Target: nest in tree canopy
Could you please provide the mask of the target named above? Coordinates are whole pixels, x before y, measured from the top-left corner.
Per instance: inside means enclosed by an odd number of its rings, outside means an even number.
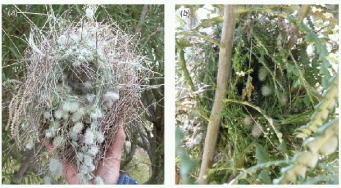
[[[119,123],[138,116],[140,105],[139,99],[142,86],[141,82],[152,74],[150,67],[143,67],[142,62],[149,61],[136,53],[135,47],[129,42],[132,38],[114,24],[110,24],[96,22],[93,18],[88,15],[77,22],[71,22],[59,18],[53,23],[54,27],[44,32],[33,29],[28,40],[29,46],[27,57],[27,73],[23,83],[18,90],[18,94],[13,97],[9,107],[9,115],[10,119],[7,126],[11,128],[12,136],[19,149],[34,149],[44,139],[53,144],[61,160],[78,162],[79,169],[84,176],[85,181],[90,179],[90,175],[94,169],[91,165],[96,166],[99,159],[105,158],[106,150],[114,139]],[[92,163],[87,165],[86,159]],[[88,168],[83,168],[86,164]]]

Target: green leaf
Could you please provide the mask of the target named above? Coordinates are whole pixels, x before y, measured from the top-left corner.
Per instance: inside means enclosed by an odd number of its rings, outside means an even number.
[[[308,95],[305,95],[304,100],[303,100],[305,105],[307,105],[307,107],[310,103],[310,99]]]
[[[329,86],[329,79],[328,79],[325,77],[323,77],[322,80],[322,84],[323,88],[328,88]]]
[[[301,23],[299,29],[300,31],[304,31],[309,32],[311,31],[311,28],[306,25],[302,22]]]
[[[311,32],[309,32],[305,38],[305,41],[308,42],[313,43],[318,41],[318,38],[315,33]]]
[[[287,148],[286,143],[283,139],[283,142],[279,145],[278,149],[284,153],[288,152],[287,151]]]
[[[288,66],[288,70],[287,68],[288,72],[290,72],[294,75],[298,77],[299,75],[299,71],[295,66],[289,65]]]
[[[296,23],[298,20],[292,16],[290,15],[289,14],[288,19],[289,23]]]
[[[268,161],[268,154],[267,152],[262,145],[258,144],[256,144],[256,153],[255,158],[256,156],[257,164],[259,164],[264,163]]]
[[[319,54],[319,60],[323,61],[329,53],[328,52],[327,48],[323,45],[321,44],[319,40],[318,41],[316,44],[317,53]]]
[[[180,128],[178,127],[176,127],[176,148],[180,147],[182,144],[182,140],[184,136],[184,135]]]
[[[329,70],[327,69],[331,66],[330,65],[329,61],[325,59],[321,65],[320,70],[320,72],[319,73],[324,75],[329,74]]]
[[[268,175],[269,171],[267,169],[263,169],[265,170],[262,170],[258,176],[258,179],[262,180],[263,183],[268,184],[272,184],[272,182],[270,176]]]
[[[300,80],[298,79],[294,82],[293,87],[296,88],[300,85]]]

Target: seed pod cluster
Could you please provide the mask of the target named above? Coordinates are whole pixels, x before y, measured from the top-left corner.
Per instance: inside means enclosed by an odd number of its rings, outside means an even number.
[[[281,170],[281,177],[274,180],[274,184],[281,184],[296,183],[298,177],[305,178],[306,174],[309,169],[314,169],[318,163],[319,155],[328,155],[333,153],[337,150],[338,146],[339,126],[338,128],[339,123],[339,119],[337,118],[330,121],[323,126],[318,129],[315,137],[311,137],[306,140],[303,144],[307,149],[306,151],[300,152],[293,157],[290,165],[286,167]]]
[[[338,99],[339,77],[337,73],[336,75],[332,77],[331,82],[332,83],[328,89],[324,92],[322,101],[317,105],[315,107],[315,113],[312,115],[310,123],[297,129],[296,133],[296,137],[300,138],[305,139],[317,131],[318,128],[323,125],[323,124],[328,118],[329,113],[334,110],[337,105]]]

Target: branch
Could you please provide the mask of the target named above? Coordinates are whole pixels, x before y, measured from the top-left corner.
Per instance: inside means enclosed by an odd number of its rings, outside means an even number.
[[[177,35],[189,36],[196,37],[203,39],[206,41],[216,45],[219,47],[221,47],[221,44],[217,41],[207,36],[198,34],[196,33],[190,33],[182,31],[183,32],[178,32]]]
[[[294,32],[290,38],[287,44],[287,51],[288,51],[293,47],[296,42],[296,37],[298,33],[299,27],[301,23],[306,16],[309,10],[310,6],[311,5],[304,5],[304,6],[301,10],[299,15],[298,20],[296,23],[295,29]]]
[[[33,151],[35,150],[30,150],[26,151],[24,160],[23,160],[19,169],[15,174],[12,181],[17,184],[21,184],[23,180],[26,176],[29,171],[30,171],[30,167],[32,167],[36,161],[35,160],[36,155],[38,154]],[[41,150],[39,150],[38,153],[39,154]]]
[[[139,22],[137,26],[136,27],[135,32],[136,34],[140,33],[141,29],[141,26],[144,21],[145,18],[147,14],[148,9],[148,5],[144,5],[143,10],[141,14]]]
[[[225,5],[224,10],[224,18],[222,34],[221,42],[218,46],[220,47],[219,55],[219,59],[217,79],[217,85],[214,102],[212,107],[210,119],[206,135],[203,155],[200,172],[197,182],[200,184],[207,184],[208,180],[207,175],[212,163],[214,155],[221,118],[220,115],[223,109],[222,102],[225,97],[225,92],[228,87],[228,83],[230,78],[233,41],[233,37],[235,25],[235,19],[234,21],[235,14],[234,10],[233,5]]]
[[[205,120],[209,122],[210,121],[209,117],[205,116],[205,114],[204,114],[199,110],[193,109],[195,108],[189,107],[187,106],[177,102],[176,105],[176,106],[180,108],[184,108],[190,111],[192,112],[190,113],[194,113],[198,115]]]
[[[283,160],[279,161],[275,161],[262,163],[255,166],[249,168],[241,173],[234,179],[229,183],[232,184],[237,184],[239,179],[244,177],[245,175],[246,177],[246,174],[257,171],[258,169],[262,169],[275,165],[287,164],[290,162],[287,160]]]
[[[179,55],[180,59],[179,63],[180,65],[180,67],[184,75],[185,79],[185,80],[190,87],[192,91],[192,92],[196,91],[196,89],[192,80],[190,76],[186,66],[186,62],[184,56],[184,52],[183,47],[179,46],[181,45],[179,44],[177,45],[179,49],[178,50]]]

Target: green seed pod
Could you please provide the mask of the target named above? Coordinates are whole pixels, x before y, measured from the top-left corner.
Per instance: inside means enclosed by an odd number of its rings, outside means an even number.
[[[313,153],[309,151],[304,151],[306,152],[301,152],[296,154],[293,159],[296,163],[304,165],[310,168],[315,168],[317,164],[318,160],[318,155]]]
[[[259,69],[258,76],[258,77],[260,81],[264,81],[266,78],[268,74],[268,73],[265,67],[263,66]]]
[[[323,155],[328,155],[335,152],[337,150],[338,146],[338,138],[336,135],[332,136],[328,138],[327,139],[324,144],[323,143],[319,150],[319,153]]]
[[[264,96],[269,96],[272,92],[270,87],[266,85],[263,85],[261,89],[261,94]]]

